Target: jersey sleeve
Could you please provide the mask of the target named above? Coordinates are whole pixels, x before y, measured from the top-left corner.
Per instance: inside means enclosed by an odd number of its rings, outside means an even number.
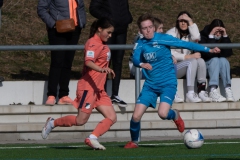
[[[210,50],[210,48],[204,46],[197,43],[189,42],[184,41],[174,37],[170,35],[165,34],[164,36],[166,37],[161,38],[160,43],[164,45],[171,46],[179,48],[185,48],[187,49],[196,51],[201,52],[209,52]]]
[[[86,63],[86,62],[91,61],[95,62],[99,55],[101,51],[102,47],[101,47],[98,45],[93,42],[95,41],[90,41],[92,40],[88,41],[85,45],[85,65]]]
[[[142,61],[141,56],[142,50],[142,46],[141,39],[139,39],[135,44],[133,51],[133,59],[132,59],[134,66],[139,67],[141,66],[139,65]]]

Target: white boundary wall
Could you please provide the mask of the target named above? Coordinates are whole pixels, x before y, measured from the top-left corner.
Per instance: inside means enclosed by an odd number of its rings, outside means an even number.
[[[44,104],[46,100],[47,85],[47,81],[2,81],[4,82],[0,82],[0,105],[7,105],[15,103],[15,104],[20,103],[23,105],[27,105],[30,101],[35,103],[37,105]],[[121,80],[119,91],[119,95],[122,99],[128,103],[135,103],[135,80],[123,80],[125,79]],[[233,78],[232,81],[232,88],[235,99],[237,102],[240,98],[240,91],[239,86],[240,82],[240,78]],[[183,98],[185,98],[186,90],[186,80],[184,79],[178,79],[178,94]],[[77,84],[77,80],[71,80],[70,83],[69,87],[70,91],[69,95],[73,100],[75,97]],[[111,94],[111,80],[108,80],[108,86],[107,91],[110,96]],[[219,90],[223,96],[225,96],[224,87],[223,89],[222,84],[220,80],[220,88]],[[145,80],[141,80],[141,87],[144,81]]]

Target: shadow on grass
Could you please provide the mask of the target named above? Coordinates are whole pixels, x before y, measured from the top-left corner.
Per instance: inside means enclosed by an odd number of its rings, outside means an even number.
[[[48,75],[41,73],[39,73],[27,70],[23,70],[21,69],[18,74],[11,74],[12,79],[19,80],[43,80],[47,81],[48,79]],[[75,79],[77,80],[81,78],[81,73],[78,71],[71,71],[71,79]]]

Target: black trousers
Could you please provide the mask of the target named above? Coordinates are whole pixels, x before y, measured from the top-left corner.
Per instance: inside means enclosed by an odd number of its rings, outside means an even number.
[[[48,84],[48,89],[47,96],[53,96],[57,97],[57,92],[58,92],[58,96],[60,98],[64,97],[69,95],[69,84],[71,72],[72,63],[74,58],[75,52],[75,50],[52,50],[51,53],[51,61],[49,73]],[[49,44],[52,45],[76,45],[78,42],[81,32],[81,28],[77,27],[76,26],[76,30],[74,32],[64,33],[58,33],[55,28],[52,29],[48,29],[48,34]],[[59,84],[59,91],[58,91],[57,90]]]
[[[111,50],[111,58],[110,65],[112,65],[112,68],[115,73],[115,77],[112,81],[112,95],[118,95],[120,82],[122,70],[122,64],[124,56],[125,50]],[[113,32],[112,36],[107,42],[107,44],[126,44],[127,36],[127,32],[123,33],[119,33]],[[105,87],[106,89],[106,84]]]

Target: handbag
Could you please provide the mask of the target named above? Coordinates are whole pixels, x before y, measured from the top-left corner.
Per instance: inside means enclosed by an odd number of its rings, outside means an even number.
[[[75,30],[75,26],[74,19],[70,18],[72,19],[61,20],[57,20],[56,23],[56,28],[57,32],[62,33],[71,32]]]

